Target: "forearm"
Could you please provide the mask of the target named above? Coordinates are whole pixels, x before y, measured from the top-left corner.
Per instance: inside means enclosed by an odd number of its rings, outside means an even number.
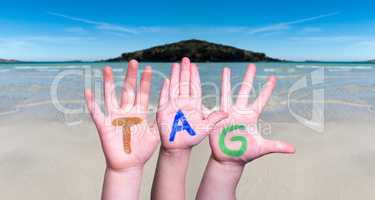
[[[196,200],[209,200],[213,199],[218,200],[229,200],[236,199],[236,188],[237,186],[244,168],[245,166],[234,163],[221,163],[217,161],[212,157],[211,157],[208,163],[203,176],[197,195]]]
[[[188,166],[191,149],[177,150],[166,150],[162,147],[161,147],[153,184],[151,198],[154,200],[180,200],[185,199],[185,182]]]
[[[133,168],[122,171],[115,171],[107,168],[105,173],[104,184],[103,182],[102,200],[137,200],[139,197],[140,188],[142,179],[143,169],[139,168]]]

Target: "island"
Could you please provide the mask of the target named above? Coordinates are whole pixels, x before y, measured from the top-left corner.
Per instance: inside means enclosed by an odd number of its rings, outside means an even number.
[[[202,40],[194,39],[190,39],[172,43],[156,46],[146,49],[132,52],[124,53],[118,57],[109,59],[104,61],[109,62],[128,61],[132,59],[135,59],[142,62],[175,62],[180,61],[182,57],[188,57],[194,62],[258,62],[262,61],[267,62],[271,62],[282,61],[275,58],[268,57],[263,53],[250,51],[226,45],[214,43]]]
[[[0,63],[7,63],[20,62],[18,60],[12,59],[4,59],[0,58]]]

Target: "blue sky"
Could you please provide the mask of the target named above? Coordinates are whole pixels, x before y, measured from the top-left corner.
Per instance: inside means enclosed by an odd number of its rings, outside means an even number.
[[[0,15],[0,58],[13,58],[23,60],[94,60],[115,57],[124,52],[146,48],[155,45],[193,38],[226,44],[250,50],[263,52],[270,56],[284,59],[301,60],[360,60],[375,59],[375,2],[362,0],[352,1],[330,1],[326,0],[304,1],[234,1],[194,1],[115,1],[111,0],[101,1],[45,1],[41,0],[27,1],[10,1],[6,0],[1,2]]]

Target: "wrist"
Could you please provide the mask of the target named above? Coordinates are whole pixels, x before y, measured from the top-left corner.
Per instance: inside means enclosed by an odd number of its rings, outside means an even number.
[[[164,157],[168,157],[174,159],[172,158],[179,159],[180,159],[184,157],[189,157],[191,153],[191,148],[183,149],[167,149],[162,146],[161,145],[160,151],[160,155]]]
[[[221,200],[236,199],[236,189],[241,177],[244,167],[245,166],[237,163],[229,162],[221,162],[217,160],[211,155],[202,179],[197,195],[196,199],[199,200],[214,199]]]
[[[243,169],[244,171],[245,164],[236,162],[226,161],[220,161],[216,159],[212,154],[209,161],[209,162],[215,169],[221,171],[226,174],[231,175],[237,176],[241,176]]]
[[[106,173],[109,173],[114,175],[123,176],[127,175],[128,176],[142,176],[143,172],[143,166],[132,167],[120,169],[113,168],[109,166],[107,166],[106,169]]]
[[[165,147],[161,146],[159,153],[159,157],[156,170],[153,184],[152,195],[152,199],[185,199],[185,189],[186,177],[187,169],[189,165],[189,161],[191,150],[191,148],[187,149],[166,149]]]
[[[112,199],[139,199],[139,196],[141,185],[143,170],[139,168],[130,168],[123,170],[114,170],[110,168],[107,168],[105,174],[103,186],[102,198],[103,200]]]

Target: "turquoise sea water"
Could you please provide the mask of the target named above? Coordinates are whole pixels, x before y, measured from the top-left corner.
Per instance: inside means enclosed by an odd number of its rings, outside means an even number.
[[[265,120],[282,121],[296,121],[295,115],[310,119],[315,111],[327,121],[358,120],[370,120],[375,118],[375,64],[365,63],[320,63],[304,62],[298,63],[257,63],[257,78],[254,85],[253,98],[269,75],[276,75],[278,79],[278,85],[268,106],[263,116]],[[123,73],[126,72],[127,63],[16,63],[14,64],[0,64],[0,119],[5,118],[33,117],[33,119],[48,120],[55,120],[73,122],[87,118],[83,97],[83,87],[95,87],[99,97],[101,93],[101,68],[106,65],[113,66],[119,91],[121,86]],[[239,88],[247,63],[198,63],[203,90],[204,104],[211,107],[219,104],[220,76],[223,67],[230,67],[232,71],[232,84],[234,95]],[[156,105],[162,80],[168,76],[171,63],[141,63],[140,72],[147,65],[151,65],[154,70],[152,89],[151,105]],[[155,112],[155,106],[150,106],[151,112]]]

